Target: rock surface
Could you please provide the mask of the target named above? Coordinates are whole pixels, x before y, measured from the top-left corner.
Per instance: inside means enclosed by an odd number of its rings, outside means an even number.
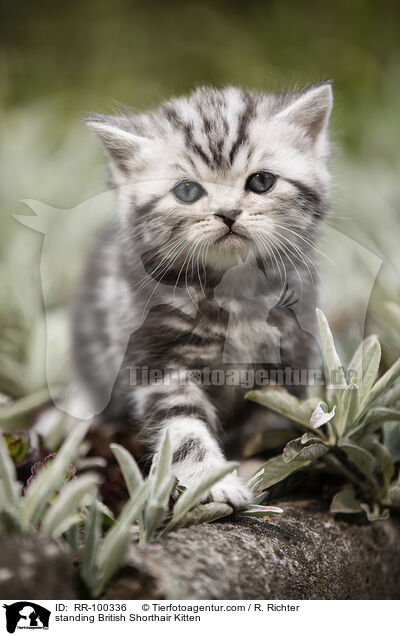
[[[230,520],[186,528],[148,544],[132,545],[125,563],[105,590],[103,599],[269,599],[273,600],[296,599],[400,599],[400,518],[394,516],[386,521],[369,524],[334,519],[319,502],[279,502],[284,511],[283,516],[260,519],[242,517],[235,521]],[[69,550],[62,541],[51,540],[39,535],[12,535],[2,539],[0,546],[0,598],[5,600],[74,599],[79,595]]]
[[[70,599],[77,598],[76,594],[73,568],[69,551],[64,542],[51,539],[38,535],[16,535],[2,537],[0,545],[0,598],[4,600],[11,600]]]
[[[107,588],[103,598],[110,599],[172,598],[191,599],[400,599],[400,519],[393,518],[387,521],[368,524],[335,520],[318,503],[298,502],[294,503],[279,503],[286,513],[279,518],[262,519],[248,518],[186,528],[151,543],[131,547],[127,562]]]

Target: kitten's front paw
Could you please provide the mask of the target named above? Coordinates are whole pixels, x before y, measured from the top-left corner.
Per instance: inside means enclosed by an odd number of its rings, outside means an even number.
[[[225,502],[231,504],[235,510],[244,510],[253,502],[254,495],[250,488],[235,474],[229,474],[211,488],[208,496],[208,500],[220,502]]]
[[[241,478],[238,477],[236,470],[224,477],[202,496],[200,503],[206,503],[212,501],[228,503],[237,510],[242,510],[248,507],[252,502],[254,498],[254,494]],[[175,465],[173,471],[182,486],[189,487],[198,483],[209,471],[221,464],[212,465],[208,464],[207,465],[197,464],[197,466],[191,466],[187,464],[181,465]]]

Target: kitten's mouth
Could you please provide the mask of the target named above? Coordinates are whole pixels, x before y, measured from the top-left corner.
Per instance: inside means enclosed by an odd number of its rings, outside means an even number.
[[[235,230],[230,229],[225,232],[220,236],[216,239],[215,244],[217,245],[236,246],[240,246],[244,243],[248,241],[248,237],[241,233]]]

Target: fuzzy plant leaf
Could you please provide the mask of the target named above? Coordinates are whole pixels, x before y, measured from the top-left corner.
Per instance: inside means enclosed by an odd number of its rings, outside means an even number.
[[[59,536],[62,532],[63,523],[66,517],[76,513],[86,496],[94,491],[99,483],[99,476],[92,474],[88,474],[76,478],[65,485],[54,503],[49,508],[45,514],[41,526],[41,530],[49,536]]]
[[[50,498],[62,485],[64,476],[90,426],[91,422],[81,422],[74,427],[62,445],[54,460],[40,469],[38,474],[32,482],[27,491],[23,501],[21,513],[21,522],[23,530],[28,530],[31,525],[38,523]]]
[[[381,349],[379,341],[377,340],[372,343],[365,353],[362,360],[361,381],[358,383],[360,387],[359,409],[360,413],[367,402],[372,388],[375,382],[379,368],[381,357]]]
[[[273,515],[279,515],[284,513],[283,509],[279,507],[275,506],[271,506],[257,505],[255,504],[240,513],[242,516],[255,517],[263,517]]]
[[[2,493],[6,504],[10,508],[16,511],[20,509],[20,496],[21,486],[17,480],[15,467],[7,448],[3,435],[0,434],[0,480],[2,483]]]
[[[296,460],[286,463],[282,455],[272,458],[267,461],[264,467],[261,482],[258,487],[258,490],[264,490],[281,481],[293,473],[307,467],[311,464],[311,460]]]
[[[121,563],[129,546],[130,540],[132,523],[137,519],[146,503],[150,488],[150,484],[148,480],[143,485],[141,489],[132,500],[128,501],[118,519],[107,533],[101,544],[97,554],[96,563],[96,567],[99,574],[99,582],[95,592],[95,596],[99,594],[108,580],[109,580]]]
[[[29,452],[30,445],[29,434],[25,432],[17,432],[19,433],[8,434],[4,434],[4,440],[6,443],[10,457],[12,458],[14,464],[17,466],[22,463],[26,459]]]
[[[387,495],[389,489],[390,481],[395,471],[394,463],[392,458],[385,446],[378,441],[375,437],[371,437],[367,448],[373,455],[377,461],[379,470],[383,479],[382,491],[379,498],[384,499]]]
[[[155,460],[154,481],[154,492],[158,491],[164,481],[169,478],[171,473],[172,461],[172,453],[169,432],[166,430],[160,450],[155,456],[154,462]]]
[[[164,534],[176,527],[176,525],[184,516],[188,512],[198,503],[203,495],[214,485],[224,477],[238,468],[238,463],[234,462],[227,462],[226,464],[212,471],[198,482],[186,489],[176,502],[173,509],[172,519],[162,533]]]
[[[387,448],[392,458],[395,463],[400,462],[400,422],[396,421],[385,421],[383,428],[383,439],[385,447]]]
[[[308,442],[305,445],[302,441],[302,437],[292,441],[287,444],[283,451],[283,458],[285,463],[301,460],[314,460],[326,454],[329,449],[324,443],[319,440],[315,442],[314,441]]]
[[[233,509],[229,504],[221,502],[208,502],[210,503],[201,504],[197,506],[192,510],[187,513],[175,527],[175,529],[197,525],[201,523],[209,523],[233,514]]]
[[[177,481],[171,471],[172,467],[172,453],[169,434],[166,430],[160,450],[154,457],[149,479],[151,483],[151,488],[147,504],[145,506],[143,519],[144,527],[143,539],[148,540],[161,525],[163,522],[167,513],[171,492]]]
[[[347,371],[351,377],[353,382],[358,386],[360,386],[362,381],[363,373],[363,361],[368,358],[369,352],[374,346],[378,339],[377,335],[371,335],[360,343],[353,355],[347,367]]]
[[[400,376],[400,359],[398,359],[386,372],[383,376],[376,381],[370,392],[364,408],[368,407],[381,397],[393,384]]]
[[[96,562],[96,559],[101,540],[101,534],[102,514],[95,497],[88,508],[85,522],[84,533],[84,540],[80,573],[83,580],[90,589],[96,588],[99,582],[99,575]]]
[[[321,442],[321,438],[320,437],[316,437],[312,432],[305,432],[301,437],[300,439],[302,444],[304,445],[308,443],[309,442]]]
[[[327,387],[333,388],[337,400],[340,400],[341,396],[341,390],[345,389],[347,385],[343,366],[336,350],[332,334],[327,319],[321,310],[317,309],[316,312],[320,335],[322,351],[324,362]]]
[[[351,428],[348,435],[351,439],[357,443],[361,443],[363,439],[370,436],[377,431],[381,429],[387,421],[392,420],[395,424],[399,417],[399,411],[397,410],[378,406],[380,407],[371,407],[366,414],[356,426]]]
[[[360,390],[357,384],[352,383],[347,386],[343,394],[342,403],[342,411],[341,416],[343,419],[343,425],[340,427],[344,435],[351,433],[356,415],[359,409],[360,399]]]
[[[143,517],[144,525],[143,540],[149,540],[155,532],[163,523],[166,517],[169,507],[168,505],[171,494],[178,480],[171,473],[164,478],[164,480],[157,491],[154,490],[149,496],[149,500],[145,508]]]
[[[347,487],[340,491],[334,496],[330,506],[330,512],[333,514],[354,514],[358,513],[362,511],[361,502],[357,498],[352,488]]]
[[[113,535],[111,535],[108,541],[104,540],[100,548],[96,565],[96,569],[98,573],[98,580],[97,584],[93,589],[93,595],[96,597],[100,595],[106,584],[120,567],[128,551],[131,539],[130,527],[125,525],[118,528]]]
[[[246,398],[271,409],[292,420],[305,429],[310,429],[310,419],[319,401],[317,398],[311,398],[307,400],[301,400],[291,394],[282,387],[274,386],[269,386],[262,389],[250,392],[246,394]]]
[[[143,484],[143,478],[140,470],[133,456],[123,447],[114,443],[109,445],[117,460],[130,496],[131,498]]]
[[[356,444],[346,438],[341,438],[338,443],[338,448],[345,452],[349,459],[363,475],[369,479],[373,478],[376,466],[376,460],[372,454],[363,447]]]
[[[315,429],[319,428],[331,420],[332,420],[335,415],[336,409],[335,405],[329,413],[328,405],[322,401],[318,403],[316,408],[313,412],[310,419],[310,424],[311,428]]]
[[[360,506],[365,513],[367,517],[368,521],[372,522],[375,521],[380,521],[385,520],[389,518],[389,509],[381,509],[378,503],[374,503],[372,506],[366,503],[361,503]]]

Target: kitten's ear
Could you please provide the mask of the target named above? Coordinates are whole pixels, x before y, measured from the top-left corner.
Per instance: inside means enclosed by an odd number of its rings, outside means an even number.
[[[110,167],[113,177],[117,185],[123,183],[126,178],[131,172],[135,159],[151,143],[149,139],[130,132],[121,127],[118,117],[113,116],[91,115],[84,120],[88,127],[95,132],[100,139],[109,159]]]
[[[326,133],[333,102],[331,79],[329,81],[312,86],[304,91],[291,103],[278,113],[278,117],[290,122],[302,128],[306,133],[314,142],[322,135]]]

